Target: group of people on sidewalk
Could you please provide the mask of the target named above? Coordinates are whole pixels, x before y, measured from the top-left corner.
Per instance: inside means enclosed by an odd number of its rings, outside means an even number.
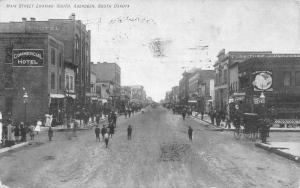
[[[2,146],[11,146],[18,143],[27,141],[27,136],[29,133],[30,139],[30,140],[34,140],[36,134],[37,136],[41,130],[41,127],[42,123],[39,119],[38,121],[29,123],[20,122],[16,122],[8,121],[6,125],[5,123],[3,126],[2,142]]]

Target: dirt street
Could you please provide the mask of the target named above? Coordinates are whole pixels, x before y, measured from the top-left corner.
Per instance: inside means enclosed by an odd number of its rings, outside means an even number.
[[[127,119],[120,117],[113,137],[109,143],[109,149],[105,148],[102,138],[100,143],[96,142],[94,130],[76,132],[78,136],[74,137],[68,132],[55,132],[53,142],[46,141],[46,135],[39,135],[38,141],[34,142],[30,145],[17,150],[0,155],[0,179],[3,184],[10,187],[31,188],[81,188],[85,187],[96,188],[145,188],[151,187],[160,188],[171,188],[175,187],[182,188],[208,188],[212,187],[221,188],[261,187],[272,188],[279,188],[283,187],[300,188],[300,165],[276,155],[255,147],[253,143],[246,140],[235,140],[230,132],[220,132],[212,131],[199,121],[189,118],[183,121],[180,115],[175,115],[159,106],[155,109],[148,107],[143,114],[139,113]],[[190,124],[194,130],[193,142],[188,141],[187,129]],[[126,129],[129,124],[133,126],[132,140],[128,141]]]

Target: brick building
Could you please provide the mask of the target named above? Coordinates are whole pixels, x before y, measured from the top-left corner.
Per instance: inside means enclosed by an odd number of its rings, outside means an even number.
[[[4,119],[12,118],[14,120],[19,120],[19,121],[43,119],[45,114],[53,112],[55,115],[58,121],[62,118],[64,91],[64,70],[63,63],[64,47],[63,43],[46,33],[0,33],[0,105],[0,109],[3,113]],[[28,97],[25,110],[25,102],[23,97],[26,91]]]
[[[108,63],[106,62],[102,63],[98,62],[97,64],[92,64],[92,70],[96,73],[97,83],[103,82],[108,83],[111,85],[110,88],[113,88],[113,92],[109,94],[111,95],[109,96],[120,96],[121,88],[121,70],[118,64],[114,63]]]
[[[215,75],[215,71],[213,70],[206,70],[198,69],[194,71],[192,75],[189,79],[189,100],[192,106],[194,106],[194,110],[199,111],[197,112],[204,111],[208,111],[208,109],[212,106],[214,97],[214,92],[211,92],[214,87],[215,86],[211,83],[214,83]]]
[[[242,105],[244,111],[262,113],[259,101],[260,96],[263,91],[265,98],[265,106],[267,109],[274,107],[276,113],[276,118],[299,118],[300,116],[300,54],[266,54],[264,55],[253,55],[249,58],[239,63],[232,63],[229,67],[237,73],[232,76],[230,87],[230,98],[235,99],[235,94],[243,94],[243,96],[238,98]]]
[[[21,22],[16,22],[0,23],[0,33],[48,33],[56,39],[62,42],[64,46],[64,53],[63,55],[64,59],[63,63],[68,75],[74,75],[74,83],[70,81],[69,85],[74,84],[74,91],[66,91],[67,94],[73,98],[76,98],[77,105],[83,106],[88,103],[86,93],[90,91],[90,39],[91,35],[89,30],[86,30],[86,26],[79,20],[75,20],[75,14],[73,14],[67,19],[50,19],[46,21],[37,21],[34,17],[29,20],[23,17]]]
[[[228,110],[229,91],[230,83],[230,79],[232,79],[232,74],[234,73],[229,73],[229,69],[228,67],[230,64],[243,61],[251,57],[251,55],[255,55],[272,54],[272,52],[270,51],[263,51],[259,52],[253,51],[229,51],[226,55],[225,53],[225,49],[223,49],[217,55],[218,59],[214,65],[215,71],[216,71],[215,86],[215,109],[218,110]]]

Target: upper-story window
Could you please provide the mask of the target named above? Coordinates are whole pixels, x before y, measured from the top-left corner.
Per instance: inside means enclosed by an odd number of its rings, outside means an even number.
[[[296,86],[300,86],[300,71],[296,71],[298,72],[295,72],[295,84]]]
[[[62,67],[63,66],[63,62],[62,53],[59,53],[59,66]]]
[[[51,64],[55,65],[55,51],[52,47],[51,50]]]
[[[287,71],[288,72],[284,72],[283,79],[283,86],[291,86],[291,72]]]
[[[55,78],[56,80],[55,75],[55,73],[51,73],[51,89],[55,89],[56,85],[55,87],[56,84],[54,83],[56,83]]]
[[[65,84],[66,90],[69,90],[70,89],[69,84],[69,75],[66,75],[65,78]]]

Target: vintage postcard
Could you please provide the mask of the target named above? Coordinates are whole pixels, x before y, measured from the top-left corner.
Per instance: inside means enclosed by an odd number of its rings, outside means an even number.
[[[300,188],[300,0],[294,0],[83,0],[0,0],[0,188],[199,188]]]

